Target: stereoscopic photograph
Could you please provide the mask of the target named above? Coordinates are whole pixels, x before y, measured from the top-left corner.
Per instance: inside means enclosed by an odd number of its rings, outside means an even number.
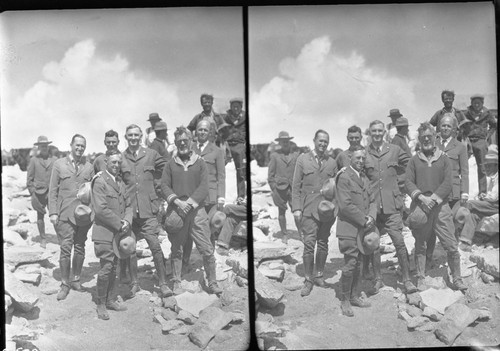
[[[243,350],[249,348],[250,332],[247,261],[246,128],[243,28],[242,7],[214,8],[176,8],[44,11],[7,11],[0,14],[1,54],[1,96],[2,196],[5,293],[5,350]]]
[[[401,347],[498,346],[500,305],[499,264],[497,93],[495,10],[493,2],[468,3],[250,7],[248,18],[250,128],[254,271],[256,295],[256,334],[259,347],[267,350],[397,348]]]

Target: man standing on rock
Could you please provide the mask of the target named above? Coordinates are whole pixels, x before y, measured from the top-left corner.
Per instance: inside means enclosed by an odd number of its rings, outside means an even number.
[[[402,212],[403,208],[404,172],[410,156],[398,146],[384,142],[384,136],[386,132],[383,122],[376,120],[371,122],[369,128],[371,139],[371,143],[367,148],[366,172],[371,182],[371,186],[375,188],[375,197],[377,201],[378,212],[376,218],[376,225],[380,233],[388,233],[395,247],[398,260],[402,273],[403,282],[407,293],[418,291],[410,279],[409,259],[402,232],[403,228]],[[380,288],[384,286],[381,273],[381,259],[380,250],[376,249],[372,257],[375,279],[375,283],[371,294],[377,294]]]
[[[356,146],[361,145],[362,136],[362,132],[360,127],[354,125],[349,127],[347,133],[347,139],[350,145],[348,149],[339,153],[336,159],[337,165],[339,169],[346,167],[350,165],[350,161],[353,151],[352,151]]]
[[[440,132],[442,118],[447,117],[455,118],[457,125],[465,119],[463,112],[453,107],[453,104],[455,95],[454,91],[450,90],[443,90],[441,94],[441,98],[444,105],[444,107],[436,112],[429,121],[431,125],[437,128],[436,132]],[[456,137],[456,134],[452,135]]]
[[[55,227],[61,251],[59,260],[61,279],[61,289],[57,296],[57,300],[64,300],[69,293],[70,287],[78,291],[83,291],[80,281],[81,273],[85,256],[85,242],[87,238],[87,233],[93,223],[80,223],[75,218],[75,210],[81,203],[77,196],[80,185],[91,180],[94,175],[94,170],[92,165],[83,154],[86,148],[86,140],[81,134],[75,134],[72,138],[71,145],[71,151],[69,155],[54,162],[49,188],[49,212],[50,220]],[[73,267],[73,279],[70,283],[70,275],[71,267]],[[71,261],[71,252],[74,245],[74,255]]]
[[[161,186],[164,197],[173,210],[177,212],[182,219],[182,226],[177,233],[168,232],[168,237],[172,244],[171,253],[172,270],[174,286],[174,295],[184,292],[181,287],[182,255],[183,247],[188,236],[192,237],[203,259],[204,267],[208,283],[209,293],[218,294],[222,292],[217,283],[216,276],[216,263],[214,255],[214,247],[210,239],[210,231],[208,217],[204,207],[204,202],[208,194],[208,173],[205,161],[192,150],[192,133],[186,128],[182,126],[175,131],[175,142],[178,152],[166,165],[163,171]]]
[[[213,95],[203,93],[200,98],[200,102],[202,106],[202,112],[194,116],[190,122],[187,127],[191,132],[195,132],[196,128],[198,124],[201,120],[206,120],[210,122],[209,140],[215,143],[216,137],[217,129],[224,121],[222,116],[213,110]]]
[[[366,159],[366,150],[360,145],[356,145],[351,148],[352,153],[349,166],[345,168],[345,171],[339,172],[337,179],[337,197],[339,209],[337,228],[337,235],[339,242],[339,247],[340,251],[344,256],[345,263],[342,269],[341,281],[341,306],[342,314],[350,317],[354,316],[351,306],[363,307],[370,307],[370,303],[361,299],[358,290],[360,279],[360,269],[361,255],[357,243],[357,236],[375,227],[375,220],[377,213],[377,208],[374,195],[370,188],[370,183],[364,173],[364,167]]]
[[[131,169],[131,175],[129,184],[127,186],[127,193],[132,203],[133,211],[132,230],[138,240],[145,238],[152,253],[154,263],[158,277],[161,294],[165,297],[173,295],[167,284],[164,257],[158,236],[160,229],[157,218],[160,204],[160,198],[158,195],[160,191],[159,184],[159,179],[165,165],[165,159],[154,150],[142,147],[139,142],[142,138],[142,131],[139,126],[132,124],[127,127],[125,137],[128,143],[128,147],[123,153],[124,159],[126,159]],[[134,296],[140,289],[137,278],[137,257],[134,253],[130,258],[131,292],[131,296]]]
[[[92,239],[96,256],[100,261],[100,269],[98,273],[96,288],[97,292],[97,309],[98,319],[109,320],[107,309],[118,311],[123,311],[128,309],[117,301],[114,295],[117,262],[118,258],[113,251],[113,240],[116,235],[120,237],[129,235],[132,221],[132,208],[130,200],[126,193],[126,187],[119,175],[121,170],[122,154],[116,149],[111,149],[106,152],[105,156],[106,170],[93,181],[92,192],[92,203],[95,214],[95,221],[92,232]]]
[[[292,152],[290,141],[292,139],[286,131],[281,131],[275,140],[278,141],[280,147],[276,152],[272,153],[268,168],[268,183],[271,189],[273,201],[279,210],[278,219],[282,235],[283,235],[282,240],[286,244],[288,239],[288,235],[285,215],[287,208],[287,203],[291,208],[292,204],[292,188],[293,176],[297,159],[299,155],[297,151]],[[296,223],[297,230],[300,230],[298,223]]]
[[[119,136],[117,132],[113,130],[110,130],[105,133],[104,145],[105,144],[107,151],[114,150],[118,150],[119,140]],[[94,171],[97,175],[98,172],[106,170],[106,164],[105,160],[106,158],[106,154],[102,154],[97,157],[94,161]],[[130,175],[130,168],[126,161],[121,162],[120,176],[127,185]]]
[[[294,173],[292,188],[292,209],[295,221],[299,223],[304,244],[303,261],[305,281],[304,286],[301,291],[301,296],[308,296],[312,290],[314,283],[321,287],[325,285],[323,274],[328,252],[328,240],[331,228],[336,218],[323,222],[319,220],[318,205],[323,199],[320,192],[324,183],[337,174],[337,163],[326,152],[329,142],[329,134],[321,129],[316,132],[313,140],[315,146],[313,150],[298,157]],[[315,258],[315,249],[316,245],[316,266],[317,274],[313,282],[313,274]]]
[[[458,290],[467,290],[466,286],[461,279],[460,266],[460,254],[458,250],[458,244],[454,234],[454,228],[451,210],[448,203],[448,198],[452,191],[452,167],[449,159],[440,149],[435,146],[436,133],[433,126],[428,122],[420,124],[418,132],[421,149],[409,161],[406,170],[406,190],[416,204],[426,213],[427,221],[421,228],[412,230],[415,240],[415,250],[418,284],[418,290],[425,290],[425,283],[426,243],[430,235],[435,232],[447,254],[448,265],[451,272],[454,288]]]
[[[40,245],[42,248],[46,248],[47,241],[45,233],[45,227],[44,216],[46,212],[45,208],[48,204],[48,194],[50,178],[52,171],[53,165],[56,160],[57,159],[49,154],[49,149],[48,145],[51,143],[46,136],[40,136],[34,145],[38,147],[39,154],[31,158],[27,170],[27,187],[31,197],[31,203],[33,208],[37,213],[37,225],[40,237]]]

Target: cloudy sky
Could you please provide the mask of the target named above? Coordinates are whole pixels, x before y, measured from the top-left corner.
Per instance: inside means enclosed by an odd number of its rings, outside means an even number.
[[[464,3],[460,4],[352,5],[249,8],[250,123],[251,143],[266,143],[276,138],[280,130],[287,130],[292,134],[299,145],[311,145],[314,132],[321,127],[330,133],[330,146],[347,148],[346,129],[354,123],[365,129],[371,120],[391,121],[387,116],[390,109],[397,108],[410,120],[411,130],[416,130],[419,123],[430,118],[442,105],[440,94],[443,89],[453,89],[456,93],[455,106],[463,108],[470,104],[469,96],[475,93],[486,94],[485,107],[497,108],[495,27],[493,3]]]
[[[147,119],[150,112],[158,112],[171,128],[188,123],[195,114],[201,111],[199,97],[202,92],[214,93],[216,111],[225,112],[230,98],[244,95],[244,70],[242,14],[241,8],[185,8],[163,9],[149,9],[4,12],[0,14],[1,124],[2,149],[30,147],[39,135],[46,135],[62,150],[69,150],[70,137],[77,132],[87,137],[87,152],[103,151],[104,131],[111,129],[117,130],[121,137],[120,150],[125,147],[123,136],[127,124],[138,123],[143,129],[150,125]]]

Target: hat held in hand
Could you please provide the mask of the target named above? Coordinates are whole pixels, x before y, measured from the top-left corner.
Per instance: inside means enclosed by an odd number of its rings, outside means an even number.
[[[83,204],[79,204],[75,209],[74,212],[75,224],[78,226],[85,226],[90,225],[93,221],[93,219],[94,215],[92,209],[88,206]]]
[[[136,239],[134,234],[131,230],[129,235],[114,235],[113,240],[113,250],[116,256],[121,259],[125,259],[127,258],[136,252]]]
[[[326,200],[331,201],[335,198],[335,193],[336,187],[335,178],[329,178],[323,185],[323,186],[320,192]]]
[[[411,207],[410,209],[411,213],[409,215],[407,220],[408,222],[408,226],[411,230],[416,229],[421,229],[427,223],[428,219],[426,213],[422,210],[420,206],[412,204],[413,210]]]
[[[372,228],[368,229],[363,228],[359,229],[357,237],[357,246],[361,253],[365,255],[369,255],[379,248],[380,244],[380,237],[377,227]]]
[[[322,222],[328,222],[334,219],[335,217],[335,204],[330,201],[324,200],[322,200],[318,205],[318,213],[319,221]]]

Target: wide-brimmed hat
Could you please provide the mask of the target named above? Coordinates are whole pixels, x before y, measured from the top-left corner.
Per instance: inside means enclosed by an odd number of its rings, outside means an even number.
[[[369,229],[362,228],[358,230],[357,240],[357,246],[361,253],[365,255],[369,255],[379,248],[380,244],[380,236],[377,228],[375,227]]]
[[[114,252],[117,257],[121,259],[125,259],[127,258],[136,252],[136,238],[133,232],[129,230],[129,235],[119,236],[121,235],[114,235],[112,243]]]
[[[389,113],[388,117],[399,117],[404,116],[400,113],[399,109],[391,109]]]
[[[79,204],[75,209],[74,212],[75,224],[78,226],[86,226],[92,223],[94,215],[92,209],[88,206],[83,204]]]
[[[484,159],[484,164],[498,164],[498,150],[494,144],[493,144],[491,145],[490,145]]]
[[[160,118],[158,113],[154,112],[156,113],[151,113],[150,112],[148,121],[153,121],[155,120],[158,121],[162,119]]]
[[[167,127],[167,123],[163,121],[159,121],[155,124],[154,129],[154,131],[165,130],[169,129]]]
[[[336,184],[335,183],[335,178],[328,178],[330,179],[326,180],[322,187],[321,192],[325,200],[332,201],[335,197]]]
[[[215,209],[217,209],[217,206],[213,206],[209,214],[209,220],[210,226],[216,229],[221,229],[224,224],[226,220],[227,217],[225,213]]]
[[[165,231],[169,234],[175,234],[179,232],[182,228],[184,226],[184,222],[182,217],[178,214],[177,206],[176,206],[172,204],[168,207],[164,223],[164,227]]]
[[[318,214],[320,222],[328,222],[334,219],[335,215],[335,205],[332,201],[322,200],[318,205]]]
[[[238,102],[242,104],[243,104],[243,98],[237,97],[235,98],[230,99],[230,104],[235,103],[233,102]]]
[[[290,137],[289,133],[285,131],[281,131],[280,133],[279,131],[279,135],[278,138],[275,139],[275,141],[286,140],[290,140],[294,138],[295,137]]]
[[[455,215],[455,219],[458,223],[463,224],[464,224],[466,219],[469,214],[470,216],[470,211],[468,208],[464,207],[459,207]]]
[[[91,201],[91,196],[90,198],[91,192],[91,182],[86,182],[82,184],[81,184],[78,190],[77,197],[81,202],[81,203],[85,205],[89,205]]]
[[[409,126],[409,123],[407,118],[403,117],[400,117],[396,119],[395,123],[395,127]]]
[[[471,96],[470,99],[472,102],[475,99],[479,99],[483,101],[484,103],[484,95],[480,94],[475,94]]]
[[[407,220],[408,222],[408,227],[413,230],[414,229],[420,229],[427,223],[428,219],[426,213],[422,210],[420,206],[411,204],[410,213]]]
[[[39,136],[36,143],[33,144],[37,146],[39,145],[43,145],[52,143],[52,141],[49,141],[47,137],[42,135],[40,136]]]

